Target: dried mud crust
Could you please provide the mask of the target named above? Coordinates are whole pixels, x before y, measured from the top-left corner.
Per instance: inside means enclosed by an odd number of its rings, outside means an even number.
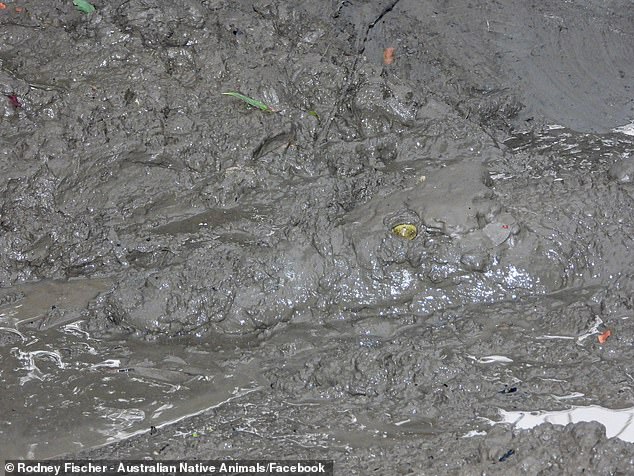
[[[130,340],[186,337],[215,340],[237,335],[255,339],[242,358],[261,372],[263,388],[206,415],[83,456],[221,457],[333,457],[344,475],[398,470],[405,474],[482,473],[607,474],[632,472],[632,446],[604,435],[597,425],[544,426],[525,432],[487,425],[499,408],[533,410],[592,403],[618,408],[632,406],[633,267],[632,262],[632,137],[609,131],[633,118],[634,44],[630,1],[570,2],[540,7],[524,3],[413,1],[321,2],[144,0],[96,2],[97,13],[82,16],[68,1],[24,2],[23,13],[1,12],[0,90],[21,102],[1,101],[0,173],[7,179],[0,189],[0,284],[7,289],[26,281],[100,278],[112,284],[79,313],[92,336],[129,335]],[[599,318],[615,332],[606,346],[581,337]],[[261,112],[220,93],[237,90],[266,102],[276,113]],[[390,231],[401,222],[416,226],[417,238],[405,241]],[[507,355],[512,363],[484,364],[481,357]],[[394,63],[381,64],[385,47],[395,47]],[[14,333],[0,335],[3,348],[15,342]],[[47,326],[70,318],[50,312]],[[9,289],[0,300],[22,299]],[[462,438],[472,430],[488,434]],[[541,129],[553,122],[566,127]]]

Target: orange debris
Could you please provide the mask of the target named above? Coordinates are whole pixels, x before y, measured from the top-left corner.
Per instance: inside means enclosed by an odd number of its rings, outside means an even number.
[[[602,344],[606,342],[607,340],[611,335],[611,331],[609,329],[607,330],[598,336],[598,342]]]
[[[393,63],[395,58],[395,48],[393,47],[387,47],[389,48],[385,48],[383,55],[383,60],[384,64],[388,65]]]
[[[6,4],[0,2],[0,10],[5,9],[7,8]]]

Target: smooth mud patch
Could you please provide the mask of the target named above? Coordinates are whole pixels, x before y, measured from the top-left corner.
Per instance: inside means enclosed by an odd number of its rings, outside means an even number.
[[[124,439],[202,411],[240,395],[254,387],[259,378],[251,368],[242,368],[236,357],[230,357],[225,350],[199,343],[145,343],[137,341],[132,344],[126,339],[104,336],[96,338],[85,330],[85,321],[78,316],[91,298],[113,285],[107,280],[83,280],[59,282],[45,281],[17,286],[5,294],[6,303],[0,307],[0,316],[5,326],[0,328],[4,348],[11,349],[3,358],[2,375],[7,419],[0,438],[5,458],[44,458]]]
[[[25,2],[0,11],[0,173],[0,377],[3,387],[0,438],[4,456],[18,458],[55,456],[161,458],[334,458],[338,474],[607,474],[633,472],[633,446],[578,413],[593,408],[624,418],[634,403],[634,321],[633,208],[634,33],[630,1],[576,1],[542,5],[431,1],[305,2],[197,0],[94,1],[96,12],[83,15],[69,1]],[[263,111],[222,93],[237,91],[268,105],[275,112]],[[525,426],[533,412],[547,423]],[[417,231],[406,235],[392,231],[403,224]]]

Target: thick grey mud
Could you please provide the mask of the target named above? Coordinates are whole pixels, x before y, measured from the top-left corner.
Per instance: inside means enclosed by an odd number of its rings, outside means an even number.
[[[71,454],[87,457],[325,457],[335,459],[337,474],[546,474],[613,474],[634,472],[634,438],[630,408],[634,406],[634,261],[631,257],[634,233],[634,24],[631,1],[576,1],[539,6],[522,2],[413,1],[319,2],[159,0],[95,2],[96,13],[82,14],[68,1],[10,3],[0,14],[1,207],[0,212],[0,374],[4,394],[0,430],[3,457],[42,457]],[[221,92],[238,91],[267,103],[275,112],[263,112]],[[392,231],[404,223],[417,231],[408,240]],[[383,64],[383,50],[395,48],[394,62]]]

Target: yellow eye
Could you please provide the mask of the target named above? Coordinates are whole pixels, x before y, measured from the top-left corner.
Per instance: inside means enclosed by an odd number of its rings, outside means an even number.
[[[413,224],[406,223],[408,224],[401,224],[397,225],[392,228],[392,232],[396,235],[402,238],[409,240],[414,240],[418,234],[417,227]]]

